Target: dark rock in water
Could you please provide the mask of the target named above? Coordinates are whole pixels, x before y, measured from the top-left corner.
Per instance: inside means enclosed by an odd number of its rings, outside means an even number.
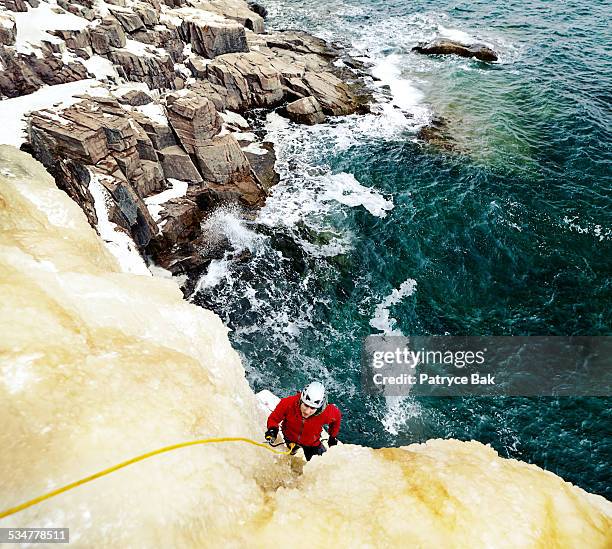
[[[280,181],[280,177],[275,169],[276,157],[273,144],[268,142],[260,143],[260,147],[268,152],[265,154],[257,154],[246,151],[244,152],[255,174],[266,191],[276,184]]]
[[[253,1],[249,1],[248,4],[249,8],[263,18],[266,18],[268,13],[267,9],[265,7],[258,3]]]
[[[297,123],[311,125],[321,123],[325,121],[325,116],[319,103],[316,98],[309,96],[290,103],[284,110],[288,118]]]
[[[430,144],[450,151],[457,149],[448,132],[448,120],[439,116],[433,118],[430,124],[421,128],[417,133],[417,138]]]
[[[466,45],[456,41],[444,39],[440,39],[426,44],[420,44],[412,49],[412,51],[428,55],[448,55],[453,54],[468,58],[476,58],[483,61],[497,61],[498,57],[497,53],[483,44],[478,44]]]

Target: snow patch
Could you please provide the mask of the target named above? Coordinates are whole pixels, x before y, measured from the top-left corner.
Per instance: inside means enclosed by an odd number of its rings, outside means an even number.
[[[134,109],[146,116],[151,120],[156,123],[164,126],[168,126],[168,120],[167,120],[164,108],[161,104],[149,103],[150,104],[135,107]]]
[[[87,20],[70,13],[56,13],[53,8],[58,9],[56,2],[43,2],[36,8],[31,8],[26,12],[18,12],[13,14],[17,27],[16,50],[21,53],[28,54],[35,53],[40,56],[40,47],[43,41],[59,44],[64,44],[63,40],[46,32],[50,30],[72,30],[79,31],[84,29],[90,24]]]
[[[111,61],[99,55],[94,55],[86,60],[80,61],[84,64],[88,71],[94,75],[96,79],[103,80],[108,77],[119,80],[120,78],[118,73]]]
[[[152,57],[167,56],[167,52],[165,49],[146,44],[135,40],[127,39],[126,41],[126,45],[123,49],[135,55],[140,56]]]
[[[155,221],[159,220],[161,212],[164,208],[164,204],[170,200],[176,198],[184,197],[188,188],[188,182],[172,179],[168,179],[172,186],[172,188],[150,197],[146,198],[145,202],[152,217]]]
[[[232,111],[227,110],[227,111],[219,113],[224,122],[231,125],[238,127],[242,129],[249,129],[250,126],[247,120],[239,114]]]
[[[127,273],[152,276],[145,263],[138,251],[131,237],[117,227],[117,225],[111,222],[108,217],[108,208],[107,204],[111,201],[107,190],[104,188],[99,179],[105,177],[90,170],[91,179],[89,185],[89,190],[94,200],[94,206],[98,222],[97,228],[101,238],[105,243],[107,248],[117,260],[123,272]]]
[[[44,87],[31,94],[0,101],[0,119],[2,123],[0,130],[0,144],[6,144],[13,145],[18,148],[25,142],[27,124],[24,117],[28,112],[54,107],[58,110],[66,108],[82,100],[74,96],[86,94],[94,96],[109,96],[109,91],[93,78],[54,86]]]

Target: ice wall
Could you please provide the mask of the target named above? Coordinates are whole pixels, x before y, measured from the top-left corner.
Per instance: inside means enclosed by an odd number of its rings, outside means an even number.
[[[243,436],[261,439],[264,418],[245,379],[239,358],[228,342],[227,330],[216,315],[185,302],[173,281],[122,273],[78,207],[58,189],[40,164],[12,147],[0,146],[0,481],[0,509],[4,509],[120,461],[167,444],[204,437]],[[351,546],[494,547],[610,547],[612,503],[589,494],[532,465],[499,458],[493,450],[475,442],[435,441],[400,449],[373,450],[349,445],[335,448],[302,469],[299,463],[248,445],[224,444],[183,449],[139,463],[0,521],[0,526],[70,526],[72,547],[258,547],[289,544],[294,547]]]

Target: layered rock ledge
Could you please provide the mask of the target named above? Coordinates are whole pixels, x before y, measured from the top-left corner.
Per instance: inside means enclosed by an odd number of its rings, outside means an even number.
[[[35,110],[29,114],[26,142],[23,146],[51,172],[59,186],[80,205],[92,226],[97,227],[102,198],[110,222],[131,237],[142,255],[175,274],[200,268],[223,251],[206,240],[200,224],[219,204],[238,203],[246,213],[263,205],[270,188],[279,180],[274,170],[275,155],[271,143],[252,143],[252,128],[242,115],[253,109],[263,109],[261,116],[273,109],[299,123],[313,124],[325,121],[327,117],[368,111],[369,98],[357,72],[342,72],[333,64],[341,52],[307,33],[294,31],[264,33],[264,9],[241,0],[145,0],[113,0],[106,2],[57,0],[20,2],[4,1],[0,13],[0,99],[10,100],[50,86],[94,78],[103,84],[103,90],[73,98],[67,104]]]

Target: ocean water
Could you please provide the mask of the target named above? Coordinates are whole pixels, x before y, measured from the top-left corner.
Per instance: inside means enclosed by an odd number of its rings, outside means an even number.
[[[260,0],[269,9],[268,29],[299,28],[343,45],[368,65],[377,102],[371,115],[342,117],[316,127],[299,127],[272,113],[261,130],[276,146],[281,181],[255,221],[243,221],[239,211],[223,208],[208,221],[211,229],[226,235],[235,250],[213,264],[200,280],[192,301],[216,311],[232,329],[231,340],[242,356],[251,386],[285,396],[313,378],[323,379],[345,416],[341,439],[371,446],[404,445],[434,437],[478,440],[492,445],[501,455],[535,463],[588,490],[612,498],[609,478],[611,443],[611,398],[386,399],[364,395],[360,387],[360,354],[363,337],[378,333],[476,335],[612,335],[612,192],[611,163],[612,44],[606,2],[482,1],[478,2],[341,0],[329,1]],[[487,43],[500,53],[500,61],[490,64],[460,58],[420,56],[409,51],[417,42],[440,36]],[[415,137],[420,127],[441,117],[446,147],[424,144]],[[248,262],[234,259],[248,250]]]

